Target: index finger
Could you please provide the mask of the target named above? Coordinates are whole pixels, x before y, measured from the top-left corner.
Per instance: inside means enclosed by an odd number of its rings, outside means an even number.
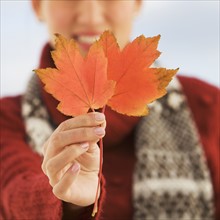
[[[63,122],[59,125],[55,131],[57,132],[64,131],[76,128],[87,127],[92,127],[96,126],[101,125],[104,123],[105,123],[105,116],[103,113],[95,112],[91,112],[86,114],[77,116],[73,118],[67,120]]]

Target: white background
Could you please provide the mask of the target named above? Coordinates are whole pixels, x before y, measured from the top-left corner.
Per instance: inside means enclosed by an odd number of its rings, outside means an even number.
[[[188,1],[171,0],[173,1],[144,1],[144,5],[142,11],[136,20],[134,25],[133,38],[142,34],[149,37],[161,34],[161,38],[159,48],[162,54],[158,61],[160,66],[170,68],[180,68],[179,74],[190,75],[207,81],[212,84],[219,86],[219,0],[211,1],[200,1],[196,0]],[[47,33],[43,24],[39,23],[32,12],[30,0],[1,0],[1,96],[18,94],[24,91],[26,84],[32,73],[33,69],[37,68],[40,54],[42,47],[47,40]]]

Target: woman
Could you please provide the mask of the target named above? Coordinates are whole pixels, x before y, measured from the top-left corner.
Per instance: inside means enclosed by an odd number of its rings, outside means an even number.
[[[1,159],[2,163],[1,182],[2,195],[1,200],[1,215],[3,219],[90,219],[94,202],[98,178],[99,156],[99,148],[97,144],[100,138],[104,137],[104,156],[103,173],[107,185],[102,187],[99,202],[99,210],[97,218],[125,220],[134,219],[209,219],[220,218],[219,208],[218,159],[219,150],[218,141],[219,136],[217,123],[218,113],[216,106],[219,91],[214,87],[196,79],[183,77],[178,77],[169,88],[167,96],[152,105],[150,115],[142,118],[128,117],[116,113],[107,108],[105,115],[98,113],[90,113],[69,119],[56,110],[57,102],[42,89],[42,84],[34,76],[29,83],[27,91],[23,96],[5,98],[1,100],[1,124],[2,128]],[[53,47],[53,39],[54,33],[59,33],[68,38],[74,38],[78,43],[82,53],[86,53],[89,47],[98,36],[106,29],[113,31],[122,49],[128,43],[132,27],[132,23],[141,6],[142,0],[124,1],[72,1],[68,0],[50,1],[32,0],[32,4],[37,17],[47,25],[50,37],[49,43],[44,47],[40,61],[40,69],[54,65],[49,54]]]

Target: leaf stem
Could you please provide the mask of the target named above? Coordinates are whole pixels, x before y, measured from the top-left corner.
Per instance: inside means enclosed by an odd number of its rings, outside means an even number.
[[[103,164],[103,138],[101,138],[99,142],[100,152],[100,158],[99,171],[98,178],[99,176],[98,180],[98,184],[97,188],[96,193],[95,201],[92,214],[92,216],[93,218],[98,211],[98,194],[101,183],[102,170]],[[106,112],[105,111],[105,105],[101,110],[102,113]]]

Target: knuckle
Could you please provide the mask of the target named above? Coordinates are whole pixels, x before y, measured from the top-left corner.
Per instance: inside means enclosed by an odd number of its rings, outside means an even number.
[[[46,165],[45,168],[46,166],[46,171],[50,173],[54,173],[55,168],[54,164],[52,160],[49,160]]]
[[[41,164],[41,168],[44,173],[45,174],[46,174],[45,163],[44,162]]]
[[[52,135],[50,141],[50,143],[54,146],[59,146],[61,142],[61,138],[59,133]]]
[[[65,198],[65,193],[66,195],[65,188],[64,187],[56,186],[54,186],[52,192],[53,190],[53,194],[58,198],[62,200],[66,199]]]
[[[54,187],[57,181],[52,179],[49,179],[49,184],[53,187]]]
[[[67,119],[66,121],[63,121],[59,126],[59,130],[63,131],[67,129],[68,125]]]
[[[57,186],[54,186],[52,190],[53,193],[57,198],[62,199],[62,196],[60,195],[60,191],[59,191]]]
[[[50,178],[49,180],[49,184],[53,187],[53,182]]]

